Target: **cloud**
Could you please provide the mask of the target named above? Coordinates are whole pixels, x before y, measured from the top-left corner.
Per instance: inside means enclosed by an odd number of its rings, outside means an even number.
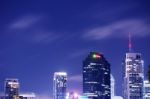
[[[12,23],[10,25],[10,29],[25,29],[29,27],[30,27],[38,22],[41,18],[41,16],[35,16],[27,15],[29,16],[24,16],[16,20]]]
[[[78,58],[82,56],[87,54],[89,51],[88,49],[83,49],[79,50],[78,48],[78,51],[75,51],[71,53],[68,57],[70,58],[68,59],[73,59]]]
[[[44,32],[40,31],[42,32],[35,32],[31,37],[32,42],[38,43],[42,42],[43,43],[48,43],[56,40],[60,38],[61,37],[57,32],[57,34],[50,32]]]
[[[108,38],[117,37],[127,37],[129,32],[131,32],[132,36],[140,37],[144,37],[148,35],[150,35],[150,24],[145,21],[141,20],[122,20],[124,21],[120,21],[114,22],[110,24],[103,26],[96,27],[91,29],[85,30],[85,32],[83,36],[85,38],[86,38],[94,40],[99,40]]]
[[[15,33],[15,36],[17,36],[22,39],[23,39],[28,42],[37,43],[47,43],[57,40],[61,37],[59,33],[53,32],[51,32],[51,30],[44,29],[42,28],[43,24],[40,22],[43,18],[43,16],[35,15],[26,15],[17,19],[9,25],[9,29],[8,27],[9,32],[14,33]],[[36,24],[40,23],[40,26]],[[15,30],[20,30],[18,31]]]
[[[74,76],[69,76],[68,79],[68,81],[73,82],[82,82],[82,75],[72,75]]]

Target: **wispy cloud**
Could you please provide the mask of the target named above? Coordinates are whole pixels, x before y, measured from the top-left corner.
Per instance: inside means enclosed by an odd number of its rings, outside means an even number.
[[[73,59],[78,58],[82,56],[87,54],[89,51],[88,49],[80,49],[82,50],[77,49],[79,50],[72,52],[73,53],[69,54],[69,57],[68,55],[69,59]]]
[[[35,32],[31,37],[32,42],[38,43],[42,42],[40,43],[47,43],[57,40],[62,36],[57,33],[48,32],[42,31],[44,32],[40,31],[42,32]]]
[[[73,82],[82,82],[82,75],[73,75],[68,77],[68,81]]]
[[[13,33],[12,32],[16,33],[15,37],[16,36],[17,36],[21,38],[22,39],[23,39],[28,42],[37,43],[47,43],[57,40],[61,37],[60,34],[60,33],[53,32],[49,29],[45,29],[44,30],[43,25],[41,21],[43,18],[43,16],[37,15],[25,15],[25,16],[17,18],[16,20],[9,25],[9,30],[8,28],[9,32]],[[18,30],[17,32],[15,31]],[[39,24],[41,25],[38,25]]]
[[[120,37],[127,37],[127,36],[130,31],[132,35],[138,37],[144,37],[148,35],[150,35],[150,24],[145,21],[141,20],[122,20],[124,21],[120,21],[114,22],[110,24],[103,26],[96,27],[91,29],[86,30],[83,36],[85,38],[96,40],[107,39],[105,38]]]
[[[25,15],[27,16],[24,16],[16,20],[10,24],[10,29],[25,29],[29,27],[30,27],[38,22],[41,18],[41,16]]]

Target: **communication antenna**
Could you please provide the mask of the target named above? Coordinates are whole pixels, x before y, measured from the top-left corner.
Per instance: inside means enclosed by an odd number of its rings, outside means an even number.
[[[132,44],[131,37],[131,33],[129,31],[129,39],[128,44],[129,52],[131,52],[132,48]]]

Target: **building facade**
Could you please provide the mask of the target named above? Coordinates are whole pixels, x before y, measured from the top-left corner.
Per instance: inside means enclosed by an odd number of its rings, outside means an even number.
[[[18,79],[6,79],[5,82],[5,99],[19,99],[19,83]]]
[[[66,99],[66,96],[67,92],[66,94],[67,84],[67,73],[65,72],[56,72],[54,73],[53,86],[53,99]]]
[[[150,82],[148,80],[144,80],[144,99],[150,99]]]
[[[143,62],[142,57],[140,53],[134,53],[128,52],[130,53],[126,53],[125,61],[124,62],[124,67],[123,65],[124,69],[123,79],[124,81],[123,86],[124,90],[123,88],[123,93],[124,99],[143,99],[143,81],[144,77],[143,72],[143,68],[144,60]]]
[[[115,80],[112,74],[111,75],[111,97],[115,96]]]
[[[83,94],[89,97],[89,99],[111,99],[110,81],[110,65],[104,57],[103,55],[97,52],[90,52],[90,53],[83,62]]]
[[[36,99],[36,95],[33,93],[24,93],[26,94],[21,94],[19,95],[19,99]]]
[[[5,97],[4,96],[0,96],[0,99],[5,99]]]
[[[115,79],[111,73],[111,99],[124,99],[120,96],[116,96],[116,91],[115,88],[116,90],[115,85]]]

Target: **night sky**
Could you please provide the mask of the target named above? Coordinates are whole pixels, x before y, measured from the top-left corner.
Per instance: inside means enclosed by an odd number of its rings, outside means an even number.
[[[20,91],[23,92],[34,92],[42,99],[47,99],[52,96],[53,80],[53,73],[57,71],[64,71],[68,73],[68,91],[76,91],[81,94],[82,90],[82,62],[89,53],[91,51],[96,51],[102,53],[111,65],[111,71],[116,81],[116,85],[117,95],[121,95],[122,73],[122,62],[125,56],[125,53],[128,52],[128,33],[130,32],[132,36],[133,51],[142,53],[144,61],[145,72],[147,67],[150,63],[150,18],[150,0],[113,0],[113,2],[108,0],[39,0],[0,0],[0,93],[4,92],[4,80],[7,78],[18,78],[21,86]]]

